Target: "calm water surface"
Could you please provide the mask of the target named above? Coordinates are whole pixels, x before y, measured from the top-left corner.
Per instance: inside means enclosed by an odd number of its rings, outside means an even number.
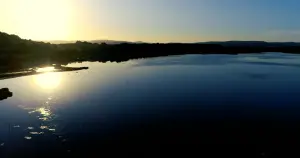
[[[13,97],[0,102],[0,157],[10,157],[24,155],[37,156],[41,154],[63,154],[70,155],[88,152],[96,153],[103,149],[98,146],[116,143],[124,144],[133,143],[188,143],[251,143],[261,144],[289,140],[288,134],[298,133],[300,105],[300,55],[273,53],[266,53],[264,54],[236,55],[185,55],[136,60],[120,63],[107,63],[87,62],[70,64],[70,66],[88,66],[89,70],[74,72],[50,73],[4,80],[0,80],[0,88],[8,87],[13,93]]]

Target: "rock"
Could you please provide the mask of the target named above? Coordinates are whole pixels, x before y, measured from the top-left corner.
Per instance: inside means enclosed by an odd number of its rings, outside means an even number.
[[[7,97],[12,97],[13,95],[13,93],[8,90],[10,89],[6,88],[2,88],[1,90],[0,88],[0,100],[3,100],[9,98]]]

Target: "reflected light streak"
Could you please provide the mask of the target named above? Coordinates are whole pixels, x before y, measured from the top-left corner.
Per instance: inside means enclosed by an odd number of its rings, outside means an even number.
[[[53,67],[45,67],[43,68],[39,68],[38,67],[37,72],[52,72],[56,69]]]

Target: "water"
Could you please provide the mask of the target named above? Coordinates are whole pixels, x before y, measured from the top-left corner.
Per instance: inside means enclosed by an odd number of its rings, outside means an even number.
[[[14,96],[0,102],[0,157],[39,156],[73,156],[95,154],[100,155],[108,148],[113,147],[115,151],[122,150],[129,152],[136,150],[131,143],[146,150],[141,144],[181,143],[202,144],[210,143],[223,144],[268,144],[284,142],[290,140],[296,141],[292,136],[296,135],[299,124],[300,100],[300,55],[274,53],[267,53],[263,54],[231,55],[189,55],[164,57],[136,60],[120,63],[107,63],[87,62],[70,64],[70,66],[88,66],[89,70],[74,72],[48,73],[40,75],[22,77],[0,81],[0,88],[8,87]],[[122,145],[118,148],[114,145]]]

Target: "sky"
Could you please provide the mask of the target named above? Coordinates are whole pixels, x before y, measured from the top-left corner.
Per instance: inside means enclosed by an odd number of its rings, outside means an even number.
[[[139,41],[150,42],[190,42],[243,40],[286,41],[291,41],[300,42],[300,22],[299,18],[300,12],[299,8],[300,4],[300,0],[0,0],[0,31],[18,35],[22,38],[36,40],[98,40],[102,39],[111,40]]]

